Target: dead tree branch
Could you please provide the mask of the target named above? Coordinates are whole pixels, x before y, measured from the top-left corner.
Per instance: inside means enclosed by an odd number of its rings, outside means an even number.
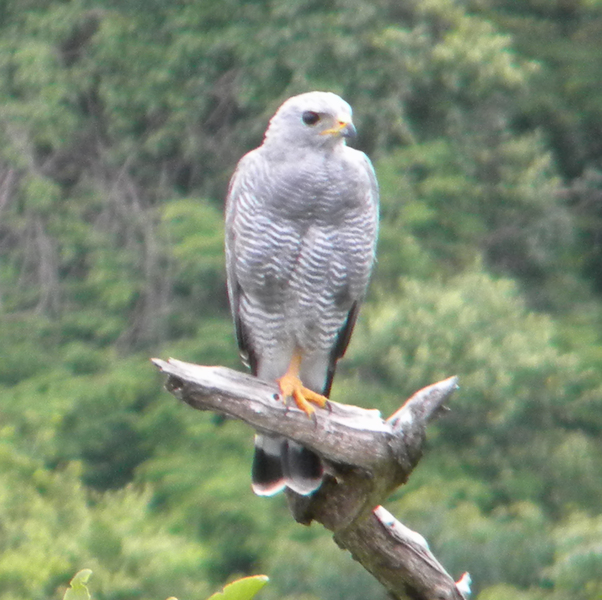
[[[403,525],[380,505],[399,485],[404,484],[421,457],[427,423],[444,409],[444,404],[457,387],[457,378],[453,377],[420,390],[387,420],[383,420],[378,411],[329,402],[329,409],[316,409],[316,419],[310,419],[294,406],[284,406],[275,385],[227,368],[200,366],[171,359],[167,361],[153,359],[153,363],[169,376],[165,389],[197,410],[209,410],[242,420],[259,431],[286,436],[317,452],[324,459],[329,475],[317,492],[307,498],[287,490],[287,496],[292,514],[297,521],[308,525],[313,519],[334,533],[335,543],[346,550],[388,590],[392,598],[400,600],[463,600],[463,593],[430,551],[424,538]]]

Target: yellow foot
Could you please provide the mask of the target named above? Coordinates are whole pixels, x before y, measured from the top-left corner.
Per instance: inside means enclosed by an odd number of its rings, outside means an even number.
[[[277,380],[282,394],[285,399],[291,397],[293,398],[298,408],[311,417],[315,410],[312,403],[324,408],[327,402],[327,398],[303,386],[299,378],[295,374],[286,373],[284,376]]]

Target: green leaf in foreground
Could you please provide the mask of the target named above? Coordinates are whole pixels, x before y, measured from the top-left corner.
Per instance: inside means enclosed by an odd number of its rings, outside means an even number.
[[[212,595],[208,600],[251,600],[257,593],[270,579],[264,575],[257,575],[240,579],[225,586],[223,590]]]
[[[84,569],[77,572],[70,582],[70,586],[66,591],[62,600],[90,600],[91,598],[89,591],[86,585],[92,573],[91,569]]]

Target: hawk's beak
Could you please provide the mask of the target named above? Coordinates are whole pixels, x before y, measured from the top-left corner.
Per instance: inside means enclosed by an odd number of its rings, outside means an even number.
[[[334,135],[339,135],[346,138],[352,138],[356,136],[357,132],[352,122],[347,120],[338,120],[336,125],[334,127],[321,132],[321,135],[331,134]]]

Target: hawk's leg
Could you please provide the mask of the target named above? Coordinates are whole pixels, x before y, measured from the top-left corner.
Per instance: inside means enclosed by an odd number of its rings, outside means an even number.
[[[301,361],[301,354],[296,350],[292,358],[286,373],[282,377],[277,380],[282,394],[285,399],[291,397],[293,398],[298,408],[310,416],[314,413],[314,408],[311,404],[315,404],[323,408],[327,403],[327,398],[305,387],[302,383],[299,377],[299,372]]]

